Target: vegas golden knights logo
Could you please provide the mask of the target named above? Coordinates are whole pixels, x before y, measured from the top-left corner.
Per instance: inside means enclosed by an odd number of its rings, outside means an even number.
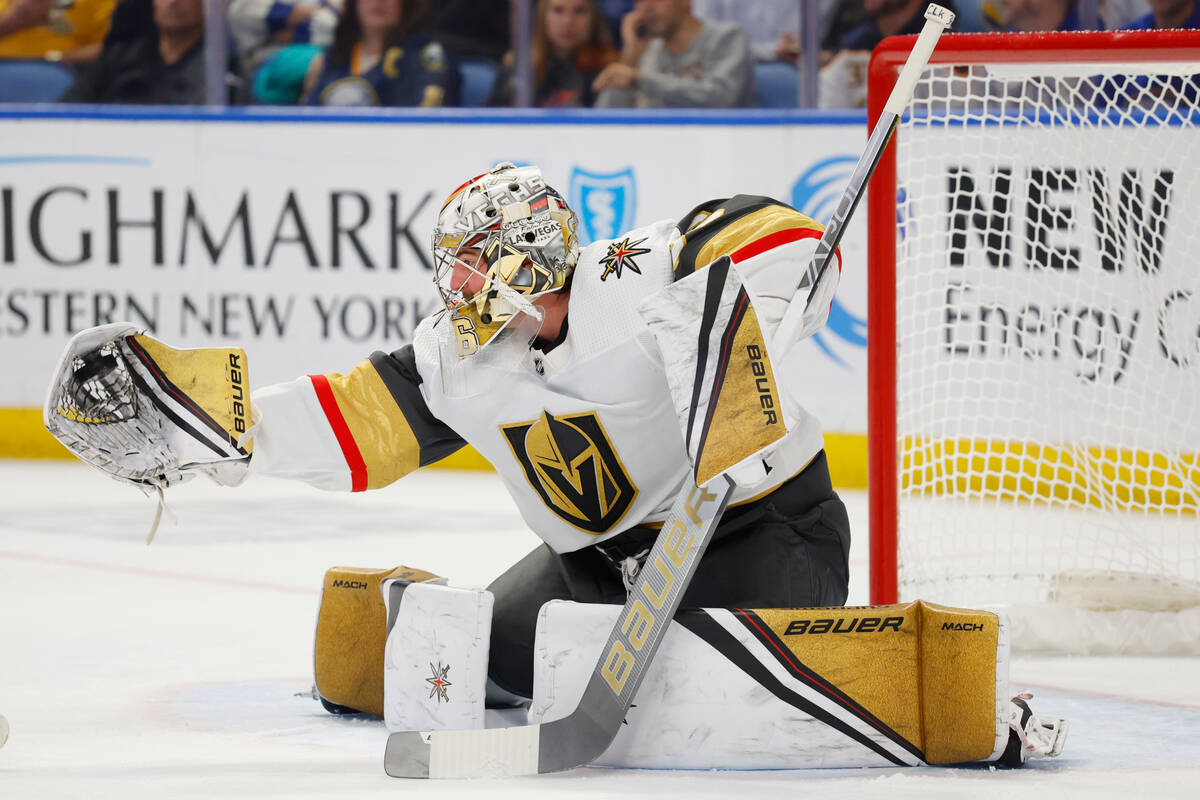
[[[595,412],[556,417],[546,413],[536,420],[501,427],[515,456],[522,466],[530,484],[553,512],[573,526],[592,534],[603,534],[612,528],[628,510],[637,495],[637,489],[627,475]]]

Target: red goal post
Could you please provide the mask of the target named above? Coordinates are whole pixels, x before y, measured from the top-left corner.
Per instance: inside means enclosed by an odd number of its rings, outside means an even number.
[[[898,193],[897,148],[904,148],[906,135],[905,125],[901,124],[882,158],[868,191],[869,254],[868,322],[869,493],[870,493],[870,597],[873,604],[896,602],[903,597],[898,577],[902,568],[897,556],[900,546],[900,495],[902,489],[901,464],[924,463],[928,472],[927,455],[902,452],[902,443],[923,437],[922,431],[916,433],[898,429],[899,400],[897,387],[899,379],[898,360],[901,359],[901,333],[898,331],[898,288],[906,277],[897,272],[898,256],[907,269],[907,256],[898,253],[898,241],[903,234],[899,219],[912,208],[932,210],[948,218],[961,211],[968,219],[957,242],[983,242],[989,235],[1005,243],[1020,236],[1020,229],[1048,220],[1052,230],[1047,234],[1037,233],[1032,242],[1017,242],[1016,246],[1004,245],[1008,249],[1001,253],[991,252],[982,254],[982,243],[977,252],[958,255],[959,260],[992,258],[992,270],[984,269],[979,273],[1002,274],[1003,270],[995,268],[1002,259],[1008,269],[1010,255],[1014,260],[1027,259],[1022,270],[1011,269],[1024,275],[1044,271],[1048,282],[1068,273],[1073,267],[1081,277],[1087,270],[1078,271],[1087,254],[1080,256],[1078,248],[1064,247],[1054,251],[1054,238],[1060,235],[1074,235],[1079,230],[1103,227],[1104,215],[1082,204],[1077,208],[1075,218],[1046,199],[1062,195],[1069,179],[1072,187],[1085,187],[1107,198],[1120,196],[1114,206],[1119,210],[1139,209],[1162,205],[1157,194],[1160,184],[1168,184],[1162,196],[1178,203],[1183,195],[1180,181],[1185,180],[1172,172],[1169,181],[1160,172],[1159,183],[1143,191],[1142,184],[1150,170],[1141,168],[1127,170],[1109,178],[1093,165],[1115,162],[1129,148],[1117,142],[1113,154],[1089,154],[1086,142],[1094,137],[1098,142],[1108,134],[1083,135],[1084,144],[1047,159],[1056,172],[1040,169],[1035,173],[1018,171],[1015,179],[1008,167],[990,169],[990,179],[982,167],[970,178],[979,184],[979,190],[962,201],[950,197],[944,201],[941,197],[925,201],[906,192],[901,203]],[[951,84],[957,75],[960,84],[969,90],[977,86],[987,90],[996,81],[988,77],[989,66],[994,73],[1023,69],[1028,64],[1032,74],[1042,67],[1055,76],[1053,79],[1010,77],[1016,84],[1037,85],[1037,92],[1051,94],[1067,86],[1072,92],[1084,86],[1092,100],[1104,100],[1115,80],[1131,80],[1127,78],[1112,78],[1112,67],[1134,65],[1134,73],[1141,76],[1132,81],[1153,80],[1155,65],[1169,65],[1177,77],[1181,65],[1196,65],[1193,73],[1200,73],[1200,31],[1131,31],[1106,33],[946,34],[935,49],[925,74],[937,73],[939,69]],[[879,117],[900,68],[916,36],[894,37],[887,39],[874,52],[869,66],[868,131]],[[1200,517],[1195,516],[1196,489],[1200,486],[1200,467],[1194,453],[1174,459],[1172,468],[1180,474],[1156,477],[1154,485],[1148,491],[1134,488],[1133,492],[1153,492],[1156,497],[1169,494],[1185,515],[1190,514],[1190,524],[1200,531]],[[996,197],[1006,197],[1005,190],[1010,190],[1020,179],[1028,183],[1034,175],[1039,200],[1047,204],[1026,213],[1026,219],[999,221],[995,229],[987,228],[982,232],[971,225],[970,214],[980,215],[977,218],[994,218],[1001,214],[997,211]],[[988,441],[985,445],[962,443],[972,437],[972,433],[954,434],[960,449],[947,463],[962,465],[1007,463],[1015,460],[1012,452],[1003,452],[1005,446],[996,442],[1006,437],[1000,436],[980,436]],[[1033,467],[1032,476],[1018,474],[1014,477],[949,476],[939,471],[938,479],[945,487],[979,486],[1023,487],[1032,482],[1037,483],[1039,473],[1063,469],[1062,461]],[[1195,77],[1172,78],[1175,83],[1164,83],[1168,87],[1160,93],[1188,95],[1184,99],[1191,109],[1179,110],[1179,97],[1173,99],[1175,105],[1165,113],[1170,121],[1155,120],[1153,111],[1142,116],[1150,118],[1153,127],[1166,129],[1177,123],[1173,115],[1183,114],[1185,124],[1195,124],[1197,102],[1193,89],[1197,85]],[[1100,469],[1106,477],[1110,473],[1133,474],[1134,480],[1143,472],[1144,460],[1158,457],[1148,456],[1142,450],[1154,450],[1154,447],[1119,444],[1110,449],[1122,453],[1139,451],[1130,457],[1132,466],[1124,464],[1104,465]],[[994,137],[997,131],[1006,132],[1020,124],[1013,122],[1014,117],[964,119],[954,123],[941,123],[945,127],[957,124],[964,135],[990,131]],[[1009,333],[988,333],[988,341],[971,345],[1004,347],[1004,354],[996,357],[994,364],[986,369],[996,371],[1009,365],[996,366],[1002,361],[1015,363],[1023,358],[1009,352],[1020,347],[1012,343]],[[1016,114],[1055,117],[1048,125],[1071,124],[1070,112],[1037,110],[1031,103],[1015,102],[1009,104],[1019,108]],[[1102,255],[1115,252],[1120,259],[1128,247],[1138,248],[1136,240],[1131,247],[1129,233],[1123,233],[1116,244],[1101,242],[1093,246]],[[1003,315],[1006,324],[1013,309],[1000,309],[985,321],[981,311],[977,321],[981,339],[985,328]],[[1000,499],[988,498],[983,508],[1000,508],[1000,504],[1015,499],[1007,488],[996,493]],[[1032,264],[1035,256],[1061,260],[1062,252],[1081,261],[1049,264]],[[950,348],[949,332],[927,332],[911,338],[933,342],[936,334],[943,335],[945,348]],[[1112,352],[1112,346],[1100,341],[1111,334],[1103,328],[1096,334],[1096,349]],[[980,147],[1002,152],[1008,146],[1005,139],[998,138]],[[921,106],[922,113],[934,114],[937,102],[923,104],[919,96],[910,108]],[[1080,167],[1061,166],[1071,152],[1080,153]],[[1183,420],[1188,432],[1193,433],[1200,428],[1194,417]],[[920,232],[921,221],[905,216],[905,224]],[[917,489],[916,494],[936,494],[939,490],[928,485]],[[1141,319],[1144,330],[1153,323],[1146,315],[1133,315],[1134,321]],[[1093,67],[1108,77],[1098,81],[1089,77]],[[1191,88],[1180,93],[1180,82],[1192,80]],[[1069,486],[1066,489],[1054,489],[1067,495],[1078,490]],[[943,311],[944,320],[955,319],[953,311]],[[960,176],[948,178],[952,192]],[[1111,329],[1122,329],[1114,313]],[[975,417],[969,414],[963,423],[964,431]],[[1025,203],[1032,208],[1034,203],[1031,189]],[[1094,451],[1103,445],[1092,441],[1086,445]],[[1103,116],[1107,112],[1094,108],[1087,113]],[[989,100],[970,98],[982,107],[987,105]],[[1104,263],[1110,273],[1123,267]],[[1004,105],[1005,97],[992,98],[996,105]],[[952,289],[945,289],[944,296],[948,305]],[[1077,75],[1062,78],[1078,65]],[[983,185],[985,178],[991,180],[991,192]],[[1060,346],[1057,330],[1054,334],[1054,347]],[[1098,200],[1081,200],[1098,208]],[[1083,566],[1091,566],[1090,558],[1081,559]],[[938,278],[934,277],[927,284],[932,283],[936,289]],[[1032,302],[1019,309],[1027,313]],[[1026,353],[1025,363],[1036,359]],[[997,391],[1012,391],[997,384]],[[943,370],[937,374],[951,374],[954,370]],[[1195,547],[1190,537],[1185,546]],[[1127,509],[1119,507],[1115,513],[1121,514]],[[1069,396],[1063,405],[1073,404]],[[968,367],[966,381],[972,380]],[[1022,444],[1022,453],[1031,449]],[[1126,392],[1125,385],[1115,391]],[[939,601],[939,596],[924,598]],[[1167,211],[1162,212],[1165,226]],[[1037,323],[1046,325],[1045,317]],[[929,391],[937,391],[937,387],[928,387]],[[945,464],[932,469],[943,470]],[[995,597],[979,601],[992,602]],[[1082,346],[1076,341],[1074,347],[1078,349]],[[1128,497],[1128,491],[1123,491],[1122,497]],[[1039,567],[1045,573],[1051,568]],[[1054,459],[1061,459],[1061,454],[1055,454]],[[943,102],[943,110],[951,106]],[[945,557],[953,564],[953,556]],[[1005,199],[1004,208],[1011,208]],[[974,408],[968,401],[965,408]],[[998,310],[1001,303],[993,303]],[[1195,360],[1200,363],[1200,352]],[[949,320],[944,327],[950,329]],[[1190,376],[1178,380],[1191,380]],[[997,568],[1003,572],[1007,566]]]

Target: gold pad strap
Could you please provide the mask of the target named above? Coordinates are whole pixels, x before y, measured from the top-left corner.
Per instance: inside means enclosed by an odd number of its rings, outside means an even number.
[[[1006,639],[1001,643],[999,616],[988,612],[954,608],[918,601],[890,606],[805,609],[763,609],[741,613],[744,624],[790,671],[815,688],[820,687],[851,715],[867,712],[894,741],[907,743],[931,765],[986,760],[996,748],[998,689],[997,661],[1007,659]]]

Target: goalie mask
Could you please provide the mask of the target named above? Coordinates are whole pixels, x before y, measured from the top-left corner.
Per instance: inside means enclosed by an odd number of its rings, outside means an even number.
[[[489,343],[522,312],[537,326],[543,314],[532,302],[539,296],[566,288],[578,257],[577,218],[560,195],[546,184],[539,169],[503,163],[457,188],[443,204],[433,236],[435,281],[451,320],[459,356],[470,356]]]

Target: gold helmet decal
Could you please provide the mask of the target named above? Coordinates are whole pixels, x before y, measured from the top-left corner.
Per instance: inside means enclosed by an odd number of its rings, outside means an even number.
[[[575,527],[592,534],[605,534],[622,518],[637,496],[637,491],[616,454],[596,414],[591,412],[558,417],[545,413],[538,419],[501,427],[515,457],[523,467],[528,481],[551,511]]]

